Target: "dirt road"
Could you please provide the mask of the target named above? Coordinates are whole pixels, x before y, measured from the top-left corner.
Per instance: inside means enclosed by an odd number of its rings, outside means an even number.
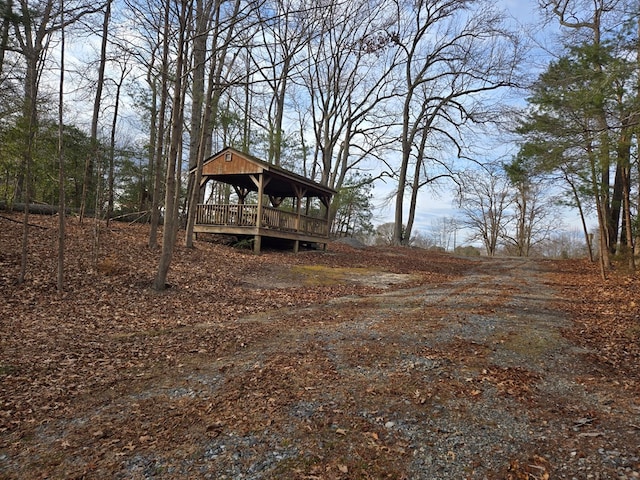
[[[571,344],[560,333],[569,325],[562,312],[554,309],[554,292],[545,285],[544,274],[535,262],[518,259],[480,260],[472,273],[449,284],[421,286],[362,298],[342,298],[318,307],[274,312],[262,317],[245,319],[247,323],[264,322],[271,332],[267,339],[249,347],[242,356],[249,371],[235,370],[260,396],[262,379],[282,378],[281,390],[266,395],[274,408],[262,420],[269,426],[251,438],[267,449],[246,458],[245,469],[262,463],[275,477],[308,473],[323,477],[366,477],[371,465],[395,478],[433,479],[476,478],[622,478],[638,478],[638,450],[628,451],[639,439],[635,398],[625,398],[624,390],[612,394],[611,384],[587,388],[582,380],[599,375],[582,349]],[[217,473],[232,472],[231,478],[244,470],[233,460],[226,464],[221,455]],[[279,462],[268,462],[268,453],[282,457]],[[275,454],[285,439],[288,447]],[[221,438],[218,451],[227,439]],[[289,399],[281,403],[281,393]]]
[[[62,419],[41,424],[30,438],[24,438],[20,455],[1,454],[0,471],[6,478],[18,478],[17,472],[32,471],[51,478],[100,478],[335,479],[339,478],[454,479],[639,478],[640,411],[635,397],[589,360],[589,352],[570,343],[562,334],[569,322],[553,301],[556,294],[547,284],[543,264],[519,259],[479,259],[467,275],[448,282],[392,289],[382,294],[340,297],[322,304],[274,309],[239,318],[219,349],[204,344],[177,357],[173,367],[140,371],[139,380],[88,396]],[[205,321],[166,335],[184,338],[216,333],[216,324]],[[300,277],[284,268],[270,273],[278,278],[277,289],[300,283]],[[376,277],[357,281],[390,282],[389,278]]]

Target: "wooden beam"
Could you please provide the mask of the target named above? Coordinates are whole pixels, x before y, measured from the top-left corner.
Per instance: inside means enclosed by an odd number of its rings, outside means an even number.
[[[239,187],[241,186],[232,185],[235,191],[239,198],[239,204],[244,204],[249,191],[247,188]]]
[[[271,196],[270,194],[269,198],[272,206],[276,208],[280,206],[285,197],[279,197]]]
[[[295,194],[299,201],[302,200],[307,193],[308,189],[304,188],[301,186],[294,184],[293,185],[292,184],[293,188]]]
[[[259,174],[257,179],[255,175],[249,175],[250,178],[258,189],[260,190],[258,191],[264,191],[264,189],[269,183],[271,179],[270,177],[264,177],[264,174]],[[262,187],[260,187],[260,183],[262,183]]]

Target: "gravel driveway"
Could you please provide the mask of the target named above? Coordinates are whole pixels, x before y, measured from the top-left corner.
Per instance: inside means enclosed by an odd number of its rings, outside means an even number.
[[[205,344],[178,359],[174,367],[143,374],[122,393],[88,399],[83,413],[41,425],[27,441],[28,453],[22,458],[1,458],[5,479],[20,471],[16,463],[26,461],[49,465],[49,478],[103,478],[107,475],[115,478],[310,479],[392,478],[397,479],[639,479],[640,410],[635,399],[589,361],[589,352],[572,344],[562,335],[569,323],[554,301],[554,293],[546,283],[543,264],[521,259],[478,259],[469,274],[448,282],[394,289],[380,294],[340,297],[322,304],[274,309],[240,318],[225,342],[230,346],[210,352]],[[180,329],[182,337],[215,333],[215,325],[204,323]],[[79,446],[77,438],[93,438],[95,445]]]
[[[280,310],[244,319],[249,332],[259,323],[265,337],[248,343],[243,351],[218,361],[225,375],[214,377],[227,401],[236,401],[241,415],[221,420],[216,436],[207,444],[195,462],[203,476],[211,478],[405,478],[413,479],[512,478],[638,478],[638,452],[621,447],[639,439],[633,419],[640,411],[628,411],[635,399],[625,397],[623,390],[613,397],[608,386],[588,392],[580,379],[595,374],[584,351],[565,340],[561,333],[569,322],[553,305],[553,296],[537,263],[520,259],[480,260],[472,273],[451,283],[408,288],[372,296],[339,298],[324,305]],[[198,392],[206,375],[199,373],[192,389]]]

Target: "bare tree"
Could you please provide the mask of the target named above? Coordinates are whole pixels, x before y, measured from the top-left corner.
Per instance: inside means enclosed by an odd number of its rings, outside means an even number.
[[[433,236],[424,233],[420,231],[413,233],[410,243],[410,246],[424,249],[445,248],[436,241]]]
[[[527,179],[513,178],[510,174],[510,181],[514,190],[512,196],[512,212],[508,217],[502,236],[505,244],[515,247],[515,255],[522,257],[528,257],[535,246],[549,239],[553,231],[561,224],[559,217],[553,213],[558,209],[554,198],[546,194],[549,185],[542,181],[527,182]],[[512,229],[507,227],[513,225]]]
[[[579,229],[562,230],[554,229],[553,233],[545,240],[536,245],[532,253],[536,255],[540,255],[545,257],[558,258],[579,258],[584,257],[586,252],[588,255],[587,246],[584,242],[583,232]]]
[[[59,184],[58,227],[58,247],[57,270],[57,289],[60,294],[64,288],[64,265],[65,231],[66,216],[65,207],[65,163],[64,140],[64,94],[65,74],[65,34],[64,19],[65,15],[64,0],[60,0],[60,4],[61,28],[60,33],[61,37],[60,44],[60,65],[59,88],[58,117],[58,158],[59,176],[58,180]]]
[[[133,27],[129,34],[120,40],[120,48],[128,52],[135,61],[144,68],[146,85],[149,90],[141,95],[141,105],[149,123],[148,162],[148,193],[144,196],[149,199],[150,225],[148,244],[149,248],[154,250],[158,248],[158,232],[162,216],[163,198],[166,198],[165,184],[167,172],[167,165],[172,135],[172,99],[181,95],[175,91],[177,60],[177,50],[182,47],[184,54],[195,49],[195,31],[192,22],[194,11],[189,6],[189,25],[181,26],[179,17],[182,10],[182,3],[162,1],[159,8],[158,3],[148,0],[127,0],[128,16],[127,20]],[[181,28],[185,28],[188,45],[178,45],[178,33]],[[182,59],[184,76],[189,74],[189,58]],[[181,83],[186,86],[190,83],[180,79]],[[202,50],[198,47],[198,56]],[[166,217],[166,204],[164,213]]]
[[[15,21],[15,15],[13,11],[13,0],[4,0],[0,2],[0,82],[2,82],[5,63],[5,57],[10,45],[9,38],[12,22]]]
[[[232,49],[237,27],[250,11],[243,11],[241,0],[234,0],[228,11],[223,11],[221,2],[217,1],[212,5],[216,8],[209,15],[212,19],[210,35],[211,39],[207,86],[206,90],[200,99],[203,103],[197,111],[201,116],[197,119],[195,132],[198,136],[196,140],[191,139],[190,163],[189,181],[193,187],[188,192],[188,202],[187,223],[185,237],[185,246],[192,248],[197,204],[200,198],[200,184],[204,160],[211,154],[211,139],[215,121],[219,115],[220,100],[225,90],[235,82],[226,78],[233,66],[237,57],[237,51]],[[195,160],[195,164],[191,165],[191,160]],[[193,129],[190,135],[195,135]]]
[[[305,173],[336,190],[340,190],[348,176],[366,168],[367,159],[382,164],[381,153],[390,140],[387,135],[391,127],[385,105],[395,94],[391,78],[395,65],[395,51],[392,47],[391,35],[388,31],[394,17],[383,2],[363,2],[351,3],[332,2],[317,11],[318,19],[315,33],[308,45],[309,62],[303,76],[309,100],[315,143],[312,167],[305,166]],[[330,210],[330,221],[335,214],[335,201]]]
[[[17,179],[17,186],[15,195],[16,199],[24,199],[25,182],[29,181],[25,174],[25,167],[32,154],[33,144],[38,125],[38,106],[40,82],[43,70],[47,65],[45,61],[48,53],[52,36],[66,26],[72,25],[83,17],[99,10],[101,6],[88,5],[81,0],[68,3],[65,7],[66,15],[63,20],[60,11],[60,5],[54,0],[47,0],[43,2],[30,2],[30,0],[19,0],[20,17],[14,23],[14,34],[25,64],[23,108],[22,115],[26,133],[23,154],[23,163]]]
[[[130,1],[129,5],[134,15],[134,19],[139,22],[139,28],[142,32],[142,36],[149,50],[131,47],[132,52],[139,52],[136,58],[146,67],[146,80],[151,90],[151,98],[149,104],[150,121],[149,136],[149,161],[151,200],[150,228],[148,244],[150,249],[158,249],[158,228],[160,220],[160,212],[162,192],[162,183],[165,148],[166,118],[169,100],[170,43],[171,23],[170,2],[164,1],[160,12],[161,19],[155,17],[156,10],[149,4],[136,4]],[[161,51],[161,59],[159,67],[156,66],[156,58]]]
[[[24,19],[33,19],[34,14],[40,13],[40,25],[26,22],[22,24],[14,23],[14,30],[21,52],[25,59],[24,94],[22,109],[22,122],[25,133],[24,145],[22,153],[22,159],[18,173],[14,195],[14,199],[24,202],[21,266],[18,280],[19,284],[24,281],[26,273],[28,252],[28,230],[29,204],[31,189],[31,178],[32,154],[34,146],[35,136],[38,126],[38,115],[37,100],[38,96],[41,61],[46,53],[46,46],[52,33],[61,27],[56,23],[54,29],[50,25],[54,5],[52,1],[44,5],[41,11],[29,12],[30,6],[26,1],[22,0],[19,5]]]
[[[377,226],[375,230],[375,237],[374,243],[377,245],[391,245],[393,241],[393,234],[394,226],[393,222],[388,222]]]
[[[113,113],[110,131],[109,151],[108,160],[107,185],[107,208],[106,215],[107,225],[109,225],[112,214],[113,215],[115,195],[115,156],[116,136],[121,100],[121,93],[126,77],[130,74],[132,67],[129,63],[128,54],[125,52],[117,63],[120,70],[118,78],[113,79],[116,88],[114,98]]]
[[[313,18],[317,16],[314,12],[317,7],[301,0],[273,0],[264,3],[257,11],[259,21],[257,25],[258,31],[253,40],[255,47],[248,50],[254,65],[255,77],[254,84],[265,85],[265,100],[267,104],[264,110],[265,114],[262,119],[256,116],[252,120],[266,132],[268,146],[267,161],[280,167],[283,145],[284,119],[287,96],[290,84],[299,80],[299,67],[304,60],[303,54],[313,33]]]
[[[184,77],[187,59],[187,31],[191,13],[192,0],[181,0],[177,5],[179,26],[177,34],[178,49],[176,59],[175,82],[173,86],[173,95],[169,154],[167,160],[165,186],[165,210],[162,247],[157,273],[153,283],[153,288],[160,291],[166,289],[166,280],[173,255],[178,224],[178,213],[179,171],[180,167],[179,156],[181,149],[183,129],[184,107],[185,98]]]
[[[487,94],[500,88],[512,86],[520,55],[518,36],[507,31],[501,24],[502,18],[490,2],[474,0],[421,0],[412,3],[396,0],[397,16],[397,31],[394,40],[402,57],[400,68],[402,73],[401,142],[401,160],[398,172],[398,184],[395,209],[395,222],[394,243],[399,244],[406,243],[410,238],[417,201],[417,192],[425,185],[438,179],[442,175],[424,176],[423,166],[431,146],[447,140],[456,156],[464,154],[459,135],[463,125],[497,120],[487,105],[494,102]],[[409,216],[403,238],[405,191],[411,189]],[[409,170],[413,164],[413,179]]]
[[[447,251],[450,250],[455,250],[456,246],[456,236],[459,229],[457,218],[452,217],[440,217],[432,222],[433,243]]]
[[[14,36],[19,52],[24,61],[25,71],[23,82],[23,93],[21,119],[24,135],[22,154],[14,194],[14,199],[23,201],[25,205],[23,223],[21,266],[18,280],[19,284],[24,281],[27,267],[28,225],[28,207],[31,191],[31,174],[34,144],[39,124],[38,107],[41,76],[46,65],[46,58],[52,36],[66,26],[72,25],[80,19],[96,11],[100,8],[80,1],[68,2],[65,6],[66,15],[62,18],[60,5],[54,0],[48,0],[41,2],[32,2],[28,0],[19,0],[18,5],[19,13],[11,14]]]
[[[207,46],[211,24],[215,17],[213,13],[215,5],[219,5],[218,1],[195,0],[196,7],[192,27],[194,31],[193,40],[193,45],[191,81],[191,107],[189,153],[189,171],[193,172],[198,166],[199,151],[206,150],[206,144],[201,143],[205,137],[203,121],[203,112],[205,100],[205,81]],[[195,222],[195,208],[199,195],[199,180],[197,173],[191,173],[188,178],[187,193],[186,199],[188,211],[187,224],[187,234],[185,238],[186,247],[193,247],[193,226]]]
[[[94,182],[94,167],[99,160],[98,125],[100,117],[102,94],[104,83],[106,63],[107,63],[107,52],[109,28],[111,17],[111,10],[112,0],[106,0],[102,24],[100,56],[98,66],[98,76],[96,80],[96,90],[94,98],[91,125],[90,142],[91,140],[91,152],[86,156],[84,175],[81,198],[80,221],[82,223],[85,213],[86,207],[88,201],[87,197],[92,185]],[[97,217],[98,212],[94,213]]]
[[[482,241],[488,256],[494,256],[505,225],[507,209],[510,205],[510,193],[507,179],[499,169],[495,167],[466,173],[462,177],[458,194],[459,202],[464,218],[461,223],[472,232],[470,241],[477,240]]]

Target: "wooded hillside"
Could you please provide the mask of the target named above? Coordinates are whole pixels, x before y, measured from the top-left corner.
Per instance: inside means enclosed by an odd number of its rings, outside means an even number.
[[[413,405],[403,416],[436,407],[436,398],[467,402],[478,409],[496,387],[498,395],[517,402],[520,417],[531,408],[542,408],[541,373],[491,366],[471,384],[457,376],[476,377],[469,369],[499,345],[534,356],[549,349],[535,337],[505,336],[484,346],[481,330],[464,340],[456,333],[445,347],[428,347],[431,335],[459,325],[472,325],[479,314],[508,319],[501,306],[527,275],[506,282],[498,269],[493,284],[481,281],[488,292],[465,298],[465,282],[500,259],[467,259],[410,248],[355,248],[333,243],[327,252],[268,252],[263,255],[198,241],[195,249],[177,248],[170,289],[160,294],[151,288],[156,257],[145,244],[148,226],[113,223],[105,232],[98,269],[91,270],[91,225],[68,224],[66,291],[60,294],[55,289],[56,253],[56,218],[33,215],[29,263],[24,284],[15,285],[20,263],[20,218],[1,216],[0,224],[0,474],[3,478],[70,477],[186,478],[204,468],[219,468],[217,479],[257,470],[255,478],[350,478],[356,474],[365,478],[400,477],[410,469],[413,448],[402,431],[392,433],[396,420],[384,420],[380,426],[359,416],[358,404],[384,411],[392,405]],[[536,307],[517,299],[524,315],[550,315],[550,329],[557,320],[565,342],[574,344],[571,363],[585,370],[575,388],[591,389],[628,403],[614,407],[625,415],[606,420],[604,411],[562,413],[564,420],[595,422],[588,436],[577,436],[587,466],[618,471],[612,459],[600,464],[598,448],[629,450],[615,461],[632,469],[638,428],[635,415],[640,387],[638,334],[640,284],[635,278],[617,274],[601,287],[592,264],[581,261],[545,261],[536,263],[545,285],[526,291],[548,306]],[[556,453],[516,446],[507,457],[498,455],[483,468],[495,478],[515,478],[531,464],[556,473],[564,467],[562,452],[578,446],[543,442]],[[424,369],[449,366],[451,375],[423,382]],[[299,439],[285,427],[299,421],[313,429]],[[551,424],[558,421],[553,410],[530,411]],[[345,363],[337,370],[331,366],[339,344]],[[461,460],[448,466],[464,468],[467,450],[457,450]],[[379,377],[362,377],[374,367],[386,372]],[[426,303],[429,296],[449,292],[433,305]],[[421,289],[420,302],[408,296],[413,287]],[[289,446],[319,441],[294,452]],[[206,451],[206,443],[230,449]],[[557,297],[545,297],[540,288],[556,292]],[[396,370],[411,360],[412,370]],[[248,457],[232,457],[234,448]],[[471,449],[475,436],[464,439]],[[373,307],[363,318],[361,309]]]

